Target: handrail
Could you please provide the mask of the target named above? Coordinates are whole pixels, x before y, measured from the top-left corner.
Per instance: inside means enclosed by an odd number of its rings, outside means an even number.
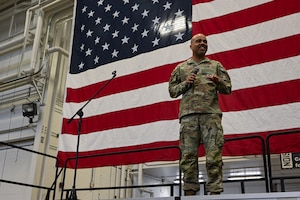
[[[31,184],[29,184],[18,182],[2,179],[0,179],[0,182],[5,182],[7,183],[19,185],[31,187],[42,189],[46,189],[47,191],[47,195],[46,199],[48,200],[49,198],[50,191],[53,190],[55,195],[55,193],[57,180],[57,178],[59,175],[58,173],[57,175],[58,168],[56,168],[56,177],[51,187],[39,186]],[[36,154],[51,158],[55,159],[57,164],[57,157],[47,154],[43,153],[28,149],[18,146],[6,142],[0,141],[0,144],[8,146],[25,151]],[[54,195],[53,198],[54,200]]]
[[[262,146],[262,151],[264,168],[265,176],[267,178],[256,179],[255,181],[265,180],[266,186],[266,191],[269,192],[269,188],[271,188],[271,192],[273,192],[272,181],[279,179],[281,184],[281,191],[285,193],[284,179],[291,179],[300,178],[299,176],[287,177],[272,177],[272,171],[270,155],[270,138],[276,136],[284,134],[293,134],[300,133],[300,130],[294,130],[290,131],[286,131],[282,132],[271,133],[267,135],[266,139],[259,135],[246,136],[242,137],[227,138],[226,140],[227,142],[245,139],[252,139],[257,138],[261,140]],[[0,182],[4,182],[12,184],[16,184],[31,187],[43,189],[47,189],[48,191],[46,197],[47,200],[49,199],[50,191],[54,190],[54,194],[53,199],[55,198],[55,193],[57,180],[63,170],[63,177],[61,197],[62,200],[64,190],[68,193],[71,189],[64,189],[67,162],[76,159],[75,158],[69,158],[65,161],[64,168],[62,168],[58,174],[58,167],[56,171],[56,176],[54,181],[51,187],[47,187],[17,182],[8,180],[0,179]],[[179,176],[179,184],[160,184],[150,185],[128,186],[113,187],[91,188],[79,188],[75,190],[94,190],[115,189],[128,188],[151,187],[155,187],[170,186],[173,194],[173,186],[179,185],[179,193],[181,197],[181,176]],[[90,155],[88,156],[81,156],[77,158],[79,159],[88,158],[92,157],[114,155],[118,154],[135,153],[146,151],[166,149],[167,148],[175,148],[179,149],[179,146],[166,146],[168,147],[152,148],[139,150],[135,150],[120,152]],[[0,141],[0,144],[8,146],[26,151],[40,155],[56,159],[57,162],[57,157],[28,149],[5,142]],[[233,180],[229,181],[223,182],[241,182],[242,191],[244,194],[244,182],[253,181],[255,180]],[[179,171],[181,175],[181,170],[179,166]],[[267,154],[267,160],[265,159]],[[264,144],[266,140],[266,145]],[[270,182],[267,181],[270,180]]]
[[[265,178],[259,179],[260,180],[265,180],[266,193],[267,192],[269,192],[268,175],[267,166],[266,155],[264,138],[262,136],[258,135],[250,135],[252,136],[247,136],[232,138],[227,138],[226,140],[227,142],[239,140],[250,139],[259,139],[261,142],[262,151],[263,163],[264,168]],[[180,150],[178,146],[170,146],[168,147],[154,148],[138,150],[125,151],[121,152],[117,152],[101,154],[90,155],[86,156],[82,156],[78,157],[78,159],[95,157],[102,156],[114,155],[119,154],[136,153],[144,151],[157,150],[168,148],[178,148],[180,153]],[[76,159],[76,157],[67,158],[64,164],[64,172],[62,185],[61,200],[63,197],[63,192],[66,191],[67,193],[72,190],[70,189],[64,189],[65,179],[67,164],[70,161]],[[93,188],[95,189],[87,188],[79,188],[75,190],[89,190],[104,189],[102,188]],[[179,176],[179,196],[181,196],[181,176]],[[137,187],[141,187],[139,186],[129,186],[125,187],[119,186],[121,187],[109,187],[105,189],[111,188],[110,189],[118,188]],[[244,181],[234,181],[236,182],[244,182],[247,180],[242,180]],[[151,185],[147,185],[147,187],[153,186]],[[179,166],[179,170],[181,170],[180,167]],[[228,181],[223,181],[226,182],[230,182]],[[179,171],[180,173],[181,175],[181,171]],[[252,180],[248,180],[246,181],[250,181]],[[142,187],[146,187],[145,185]],[[233,181],[229,181],[232,182],[234,182]],[[166,186],[168,185],[163,185]]]
[[[2,179],[0,179],[0,182],[3,182],[13,184],[25,186],[37,188],[43,189],[47,189],[48,191],[49,188],[44,186],[40,186],[31,184],[24,183],[13,181]]]
[[[272,167],[270,155],[270,138],[275,136],[287,134],[295,134],[300,133],[300,129],[295,129],[297,130],[285,131],[270,133],[266,138],[266,147],[268,163],[268,167],[270,183],[268,184],[270,184],[271,192],[273,192],[274,191],[272,186],[273,184],[273,180],[274,178],[272,176]]]
[[[285,192],[285,187],[284,180],[287,179],[300,179],[300,176],[293,176],[291,177],[287,176],[283,176],[281,177],[275,177],[271,179],[276,180],[280,180],[281,192]]]
[[[54,180],[52,184],[49,188],[46,195],[45,200],[49,200],[50,198],[50,191],[53,190],[54,192],[53,196],[53,200],[55,199],[56,190],[57,180],[61,173],[62,173],[63,169],[59,169],[61,170],[58,172],[58,168],[56,168],[56,175]]]
[[[171,193],[171,197],[173,194],[173,187],[175,186],[179,186],[180,188],[181,184],[179,183],[171,183],[167,184],[168,183],[164,184],[156,184],[142,185],[124,186],[105,187],[85,188],[78,188],[75,190],[80,191],[91,190],[89,191],[96,190],[101,190],[118,189],[132,189],[137,188],[154,187],[165,187],[169,186],[170,187],[172,192]],[[68,199],[68,196],[69,192],[73,189],[66,189],[63,191],[66,191],[66,199]]]
[[[269,192],[268,175],[267,164],[266,155],[266,151],[264,139],[262,136],[258,135],[250,135],[252,136],[247,136],[231,138],[228,138],[224,141],[231,141],[247,139],[252,139],[256,138],[261,140],[262,154],[263,162],[265,177],[265,182],[266,192]]]
[[[131,150],[119,152],[115,152],[99,154],[88,155],[86,156],[81,156],[68,158],[65,160],[64,167],[63,180],[61,190],[61,199],[63,199],[63,193],[64,191],[68,191],[72,190],[70,189],[65,190],[64,188],[66,172],[67,167],[67,163],[72,160],[86,158],[98,157],[112,155],[124,154],[131,153],[135,153],[149,151],[160,150],[174,148],[178,149],[180,154],[179,158],[181,158],[181,152],[179,148],[179,146],[163,146],[165,147],[150,148],[134,150]],[[181,197],[181,176],[179,176],[179,194]],[[179,166],[179,174],[181,174],[181,170]],[[78,190],[84,190],[82,189],[75,189]]]
[[[19,146],[13,145],[13,144],[1,141],[0,140],[0,144],[7,146],[8,146],[22,150],[37,154],[52,158],[55,158],[53,159],[57,160],[57,157],[50,155],[39,152],[32,150],[24,148]]]

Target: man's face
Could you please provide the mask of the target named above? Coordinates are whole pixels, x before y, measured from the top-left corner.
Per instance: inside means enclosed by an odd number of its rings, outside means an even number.
[[[196,35],[192,38],[190,47],[192,50],[194,55],[199,56],[204,56],[206,54],[208,47],[206,36],[205,36],[202,34],[198,34]]]

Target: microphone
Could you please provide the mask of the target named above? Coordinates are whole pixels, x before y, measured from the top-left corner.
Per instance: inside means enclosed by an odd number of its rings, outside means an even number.
[[[196,66],[193,71],[194,74],[197,74],[199,70],[198,66],[197,68]]]
[[[192,73],[197,74],[199,70],[199,68],[197,67],[195,67]],[[191,82],[188,86],[188,88],[191,88],[192,86]]]

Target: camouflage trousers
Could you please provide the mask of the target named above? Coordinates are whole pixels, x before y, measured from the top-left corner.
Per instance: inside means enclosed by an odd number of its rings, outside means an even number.
[[[222,157],[222,148],[224,144],[224,139],[223,130],[221,124],[221,114],[195,114],[182,117],[180,121],[181,124],[180,129],[180,143],[181,155],[180,166],[183,173],[184,174],[183,179],[184,183],[183,188],[185,190],[190,190],[199,191],[200,189],[199,181],[198,154],[198,150],[201,142],[203,143],[205,151],[206,157],[206,167],[208,178],[206,184],[206,190],[210,192],[223,192]]]

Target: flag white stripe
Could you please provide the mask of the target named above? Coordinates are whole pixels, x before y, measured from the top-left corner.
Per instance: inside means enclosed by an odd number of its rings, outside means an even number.
[[[168,121],[159,121],[151,123],[134,126],[127,127],[116,129],[107,130],[105,131],[86,134],[82,134],[80,137],[80,151],[90,151],[94,150],[110,148],[114,148],[138,145],[143,144],[154,142],[169,141],[174,141],[178,140],[178,136],[179,124],[178,120],[170,120]],[[76,149],[77,137],[76,135],[62,134],[59,139],[59,150],[67,152],[72,151],[76,151]]]
[[[228,71],[232,80],[233,90],[248,88],[264,85],[298,79],[300,76],[300,67],[297,65],[300,61],[300,56],[284,59],[260,64],[252,66],[229,70]],[[168,82],[158,84],[147,87],[111,95],[92,100],[84,109],[85,117],[93,116],[115,111],[128,109],[161,102],[174,100],[169,97],[168,88]],[[65,104],[64,113],[64,118],[70,118],[74,115],[74,111],[79,109],[85,102],[80,103],[69,103]],[[286,70],[288,66],[290,70]],[[153,95],[153,91],[155,91],[155,95]],[[272,76],[268,75],[272,74]]]
[[[121,147],[132,146],[138,144],[145,144],[153,142],[166,141],[173,141],[178,140],[179,123],[177,119],[176,120],[162,121],[135,126],[127,127],[99,132],[81,135],[80,140],[80,151],[90,151],[115,147]],[[248,110],[235,112],[225,112],[223,116],[223,126],[225,134],[243,134],[278,130],[294,128],[299,128],[300,124],[300,103],[294,103],[292,104],[288,104],[282,105]],[[76,151],[77,135],[62,134],[60,135],[59,150],[67,152],[72,151]],[[126,135],[126,137],[123,137],[125,133],[131,133]],[[144,137],[147,135],[151,135],[151,137]],[[100,133],[102,137],[98,137]]]
[[[264,85],[299,79],[300,75],[300,67],[297,65],[300,61],[300,56],[294,56],[296,57],[291,57],[284,59],[263,63],[245,67],[228,70],[230,76],[232,81],[232,90],[236,90],[254,87]],[[272,74],[272,76],[269,75]]]
[[[215,17],[219,17],[230,13],[237,12],[243,10],[262,4],[272,1],[270,0],[247,0],[249,1],[243,0],[244,1],[238,0],[225,0],[227,1],[221,0],[213,0],[215,1],[205,3],[201,3],[194,5],[193,4],[192,12],[193,16],[192,17],[193,21],[197,21],[215,18]]]
[[[76,88],[84,87],[85,86],[109,79],[112,71],[117,70],[117,77],[131,74],[137,72],[153,68],[154,67],[185,60],[191,56],[191,52],[189,48],[190,41],[177,45],[171,46],[147,53],[147,54],[141,54],[135,57],[115,62],[78,74],[68,74],[67,87]],[[280,18],[256,25],[250,26],[232,31],[208,36],[209,45],[208,54],[210,54],[237,49],[244,47],[258,44],[286,37],[300,33],[300,26],[296,26],[292,25],[287,27],[287,25],[300,19],[300,13]],[[87,79],[82,79],[83,75],[85,77],[90,77]],[[225,46],[223,41],[227,41]],[[275,26],[277,30],[273,30]]]
[[[300,128],[300,114],[299,116],[300,108],[300,102],[294,103],[267,107],[248,110],[233,112],[224,112],[223,123],[224,132],[228,134],[235,134],[244,133],[242,134],[257,132],[273,131],[278,130],[296,128]]]
[[[175,100],[170,98],[168,91],[168,84],[166,81],[165,83],[153,85],[151,86],[128,91],[107,96],[92,100],[89,105],[85,107],[84,112],[86,117],[103,114],[108,112],[112,112],[120,110],[124,110],[134,108],[151,104],[159,102],[166,101]],[[69,103],[65,110],[64,117],[67,118],[71,118],[74,114],[74,110],[78,110],[85,102],[81,103]],[[153,95],[153,91],[155,91],[155,95]]]
[[[207,36],[209,43],[209,48],[207,54],[211,54],[231,50],[237,49],[262,43],[268,42],[290,36],[300,34],[300,26],[295,26],[295,22],[299,21],[300,17],[300,12],[295,14],[287,15],[287,16],[268,21],[250,26],[245,27],[222,33]],[[226,41],[226,43],[223,42]]]
[[[115,70],[117,71],[117,77],[128,75],[145,70],[151,69],[157,66],[162,66],[166,64],[173,63],[184,60],[191,56],[191,52],[189,48],[190,41],[176,45],[163,48],[145,54],[141,54],[136,56],[132,58],[125,59],[104,65],[99,67],[95,69],[86,71],[79,74],[69,74],[67,81],[67,87],[78,88],[86,86],[95,83],[107,80],[111,77],[111,72]],[[90,77],[86,79],[82,79],[81,77]]]

